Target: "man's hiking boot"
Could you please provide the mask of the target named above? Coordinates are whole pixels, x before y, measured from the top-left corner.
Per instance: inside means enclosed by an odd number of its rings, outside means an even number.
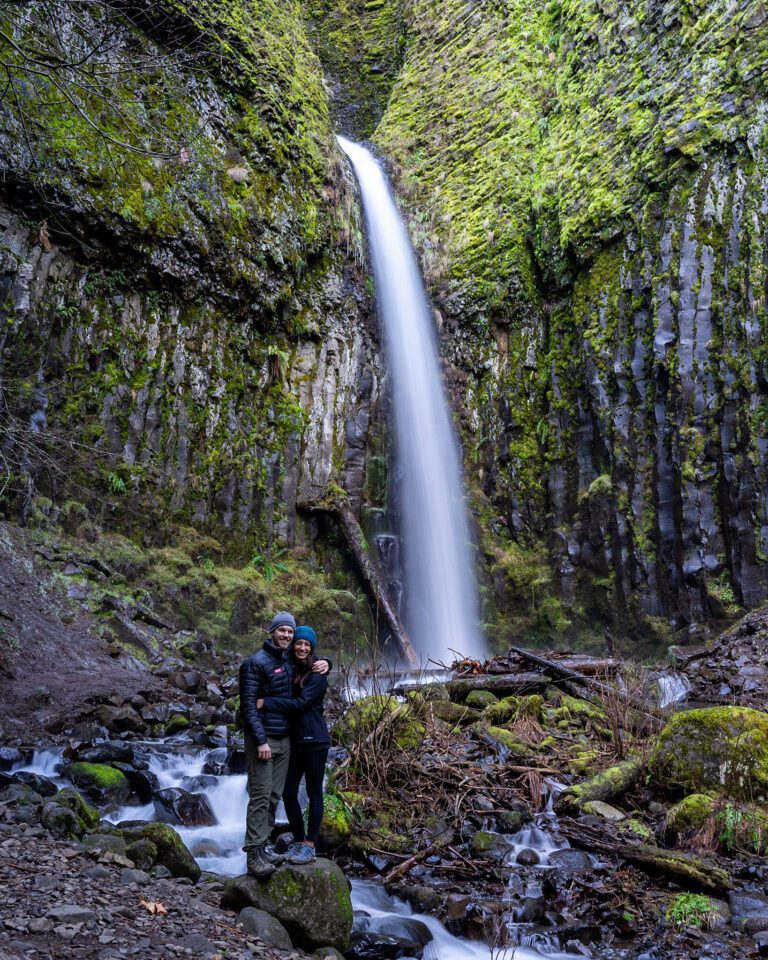
[[[312,862],[316,859],[315,848],[309,844],[304,843],[293,845],[288,854],[288,862],[294,864],[307,864]],[[296,845],[299,849],[294,852],[292,847]]]
[[[284,862],[286,858],[284,854],[279,853],[271,843],[268,843],[263,846],[263,857],[269,862],[277,866]]]
[[[275,871],[276,867],[265,855],[265,845],[261,845],[250,848],[247,852],[247,873],[252,876],[261,879],[268,877]]]

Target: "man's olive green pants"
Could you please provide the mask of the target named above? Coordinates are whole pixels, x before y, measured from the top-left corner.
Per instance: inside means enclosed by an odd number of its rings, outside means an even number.
[[[287,774],[290,754],[290,736],[278,737],[268,737],[268,743],[272,752],[271,760],[259,760],[258,755],[258,746],[253,738],[246,734],[245,739],[245,749],[248,797],[244,850],[267,843],[274,825],[276,809],[281,798]]]

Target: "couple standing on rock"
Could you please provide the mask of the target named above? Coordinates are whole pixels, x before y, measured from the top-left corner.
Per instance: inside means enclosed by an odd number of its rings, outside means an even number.
[[[244,850],[247,854],[247,872],[258,878],[269,876],[284,858],[293,863],[308,863],[315,859],[315,847],[323,814],[323,781],[330,740],[323,714],[323,704],[330,662],[315,656],[317,637],[311,626],[297,626],[291,614],[282,610],[274,616],[268,628],[269,635],[262,648],[243,662],[240,668],[240,711],[244,722],[248,796]],[[275,821],[275,813],[281,794],[294,839],[286,858],[277,853],[268,841]],[[297,792],[303,776],[310,805],[306,832]]]

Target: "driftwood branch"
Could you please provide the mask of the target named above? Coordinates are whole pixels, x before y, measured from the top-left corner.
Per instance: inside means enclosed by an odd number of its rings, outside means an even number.
[[[560,820],[560,831],[575,845],[591,852],[614,855],[651,873],[664,876],[683,885],[718,893],[727,892],[732,886],[730,877],[727,872],[692,855],[668,850],[648,844],[639,844],[624,842],[582,822],[565,818]]]
[[[389,598],[385,582],[377,564],[373,561],[368,543],[348,501],[342,491],[336,492],[329,489],[322,498],[316,501],[307,501],[299,504],[300,508],[309,512],[326,513],[335,520],[358,566],[364,582],[383,617],[401,654],[412,668],[418,668],[419,662],[397,613]]]
[[[458,702],[463,701],[472,690],[488,690],[501,697],[533,692],[542,688],[551,683],[550,679],[542,673],[527,672],[523,673],[491,675],[483,674],[450,681],[446,684],[451,700]],[[404,686],[397,690],[405,690]]]

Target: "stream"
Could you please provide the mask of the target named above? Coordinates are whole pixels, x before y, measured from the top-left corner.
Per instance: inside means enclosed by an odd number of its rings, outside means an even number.
[[[138,755],[143,754],[160,787],[180,787],[190,792],[205,795],[218,821],[214,826],[194,827],[174,826],[203,870],[228,877],[245,873],[246,857],[241,848],[247,801],[246,775],[213,773],[208,771],[220,768],[224,753],[222,749],[197,748],[182,734],[169,740],[134,743]],[[532,933],[530,924],[508,924],[515,945],[501,948],[453,936],[434,916],[414,913],[408,904],[386,893],[381,882],[352,879],[351,884],[352,901],[355,912],[354,931],[382,936],[417,935],[425,943],[421,956],[426,960],[537,960],[544,957],[554,960],[588,956],[584,953],[562,953],[545,932]],[[509,901],[517,882],[516,859],[522,850],[535,851],[541,868],[546,868],[550,854],[569,845],[551,833],[556,824],[551,806],[558,787],[552,783],[546,810],[517,833],[503,838],[510,848],[506,860],[510,868]],[[62,750],[37,751],[29,764],[16,766],[16,772],[24,770],[50,778],[60,786],[69,786],[68,782],[58,776]],[[105,814],[105,819],[115,824],[125,820],[156,820],[154,803],[142,805],[127,805]],[[285,820],[281,804],[277,816],[278,823]],[[516,890],[528,896],[536,890]]]

